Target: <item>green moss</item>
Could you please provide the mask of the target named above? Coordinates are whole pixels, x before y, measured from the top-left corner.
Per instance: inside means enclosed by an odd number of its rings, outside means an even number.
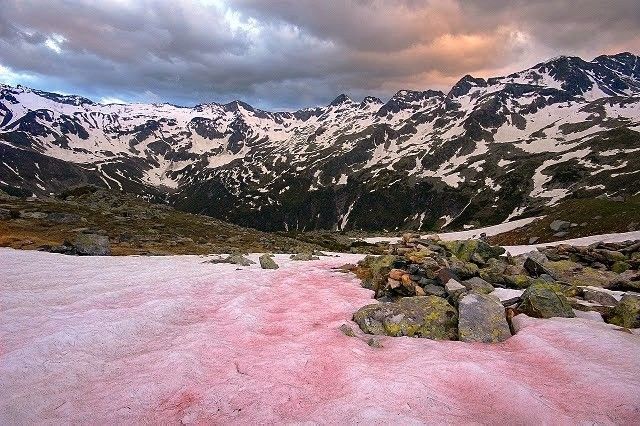
[[[625,295],[614,309],[612,315],[607,318],[607,322],[616,325],[627,328],[636,328],[640,327],[640,299],[633,296]]]
[[[526,289],[522,296],[522,300],[517,309],[521,312],[533,317],[541,318],[560,317],[574,317],[575,315],[564,294],[560,291],[557,283],[535,282]]]
[[[504,279],[506,283],[510,288],[524,289],[530,286],[532,282],[531,278],[529,276],[521,274],[516,275],[511,276],[505,274]]]
[[[631,268],[630,264],[624,261],[617,261],[612,265],[611,270],[614,272],[618,273],[622,273],[626,271]]]

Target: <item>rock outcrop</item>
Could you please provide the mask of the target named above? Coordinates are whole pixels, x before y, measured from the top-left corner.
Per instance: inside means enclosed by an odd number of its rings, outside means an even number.
[[[457,338],[457,320],[458,314],[456,309],[444,299],[436,296],[426,296],[422,297],[407,297],[395,302],[368,305],[360,309],[354,314],[353,319],[365,333],[379,335],[420,337],[438,340],[451,340]]]
[[[481,240],[453,241],[440,241],[437,236],[426,238],[413,234],[404,234],[401,242],[390,246],[388,254],[381,256],[368,256],[354,268],[364,286],[375,291],[375,297],[385,303],[367,306],[358,311],[353,317],[365,333],[440,338],[448,333],[429,334],[424,318],[434,314],[433,306],[450,306],[458,311],[455,315],[457,334],[450,338],[464,341],[492,343],[502,341],[511,336],[509,319],[520,314],[541,318],[562,317],[571,318],[576,316],[575,311],[591,312],[582,316],[594,315],[611,323],[629,328],[638,326],[638,302],[640,294],[634,291],[640,284],[640,241],[629,241],[621,243],[599,243],[586,247],[560,245],[514,257],[506,255],[503,248],[492,246]]]

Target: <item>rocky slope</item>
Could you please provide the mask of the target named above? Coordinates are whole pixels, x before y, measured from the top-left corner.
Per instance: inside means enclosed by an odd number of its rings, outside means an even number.
[[[103,105],[75,96],[64,96],[18,87],[0,86],[0,188],[10,193],[42,195],[85,183],[136,193],[152,199],[166,201],[179,208],[266,230],[354,229],[377,230],[409,229],[424,230],[475,224],[491,224],[538,211],[568,197],[627,196],[640,192],[638,180],[640,140],[640,60],[633,54],[623,53],[587,61],[576,57],[558,57],[512,75],[484,80],[465,75],[449,92],[401,90],[385,103],[371,96],[358,103],[342,95],[326,106],[290,112],[265,112],[238,101],[223,105],[213,103],[186,108],[169,105]]]
[[[24,198],[9,196],[0,190],[0,247],[10,247],[19,249],[49,251],[59,253],[83,255],[154,255],[264,252],[283,253],[311,253],[315,250],[326,248],[336,248],[345,251],[352,250],[350,246],[334,239],[318,238],[302,241],[283,234],[263,232],[227,223],[206,216],[190,214],[176,210],[166,205],[149,203],[133,195],[90,187],[84,187],[58,194],[54,197]],[[353,247],[354,251],[363,247]]]

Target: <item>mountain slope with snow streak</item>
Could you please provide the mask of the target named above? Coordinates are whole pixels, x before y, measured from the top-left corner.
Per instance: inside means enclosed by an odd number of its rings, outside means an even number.
[[[587,61],[574,57],[555,58],[509,76],[484,79],[465,76],[448,92],[399,90],[387,103],[369,96],[359,103],[342,94],[328,105],[291,112],[265,112],[239,101],[223,104],[210,103],[189,108],[163,104],[100,104],[75,96],[63,96],[21,87],[0,86],[0,190],[42,194],[86,183],[132,192],[171,203],[182,209],[266,230],[359,229],[373,230],[416,229],[428,230],[465,224],[490,225],[529,215],[572,195],[582,197],[632,195],[640,191],[638,180],[640,141],[640,59],[631,53],[620,53]]]
[[[328,423],[511,423],[515,420],[526,423],[637,423],[640,405],[639,336],[619,331],[613,326],[584,319],[535,320],[522,315],[516,316],[519,332],[501,344],[479,344],[406,338],[381,338],[382,348],[368,347],[365,336],[347,337],[338,330],[357,308],[372,302],[370,291],[363,289],[356,278],[329,269],[359,257],[347,255],[310,262],[295,262],[276,255],[282,269],[266,272],[255,265],[238,271],[235,265],[202,264],[204,258],[195,256],[146,257],[76,257],[0,248],[0,274],[4,281],[0,294],[0,424],[43,423]]]

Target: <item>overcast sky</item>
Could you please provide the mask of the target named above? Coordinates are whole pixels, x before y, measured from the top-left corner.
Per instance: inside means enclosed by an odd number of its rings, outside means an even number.
[[[497,76],[520,70],[557,55],[576,55],[588,60],[602,53],[640,52],[640,5],[637,0],[388,0],[260,0],[138,1],[113,0],[0,0],[0,82],[86,96],[98,101],[169,102],[184,105],[240,99],[263,109],[287,109],[326,104],[342,92],[357,100],[368,94],[386,99],[399,89],[447,89],[465,74],[481,77]]]

